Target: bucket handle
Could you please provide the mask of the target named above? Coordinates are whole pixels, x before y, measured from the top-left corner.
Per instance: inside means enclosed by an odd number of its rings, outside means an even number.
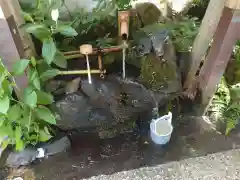
[[[163,120],[167,120],[169,124],[172,124],[172,114],[170,111],[168,114],[163,116],[159,118],[154,120],[154,125],[155,123],[154,130],[156,133],[156,126],[158,121]]]

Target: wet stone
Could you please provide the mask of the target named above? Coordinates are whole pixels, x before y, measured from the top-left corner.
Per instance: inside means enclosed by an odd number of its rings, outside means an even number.
[[[50,156],[63,152],[65,152],[71,148],[71,144],[70,139],[66,136],[63,137],[58,140],[53,141],[53,142],[42,145],[40,148],[43,148],[45,152],[45,156]]]
[[[68,137],[66,136],[63,137],[59,139],[55,138],[55,139],[48,143],[44,143],[38,146],[34,147],[28,147],[22,151],[20,152],[11,152],[8,156],[5,164],[6,164],[7,167],[16,168],[20,167],[21,166],[25,166],[29,165],[35,161],[39,158],[43,158],[57,154],[63,152],[67,151],[71,147],[71,143]],[[43,152],[43,157],[39,157],[39,150],[40,148]]]
[[[94,84],[89,84],[86,80],[82,80],[80,89],[74,93],[63,95],[62,99],[58,100],[52,107],[57,115],[57,126],[64,130],[73,130],[93,132],[98,132],[105,131],[100,134],[107,134],[106,130],[112,131],[119,125],[123,123],[132,125],[136,120],[140,118],[141,113],[149,114],[149,116],[145,117],[145,121],[150,121],[152,108],[156,105],[150,92],[142,85],[130,79],[126,79],[124,80],[116,76],[108,76],[105,80],[94,78],[92,80]],[[122,128],[120,128],[116,134],[122,133]]]
[[[6,161],[6,166],[8,167],[17,168],[21,166],[25,166],[28,165],[34,161],[35,161],[38,153],[36,149],[32,148],[27,148],[22,151],[20,152],[11,152],[8,157]]]

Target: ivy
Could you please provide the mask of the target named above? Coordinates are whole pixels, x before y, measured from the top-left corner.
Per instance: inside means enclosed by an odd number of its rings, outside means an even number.
[[[54,116],[48,108],[43,105],[51,105],[54,101],[52,95],[42,91],[41,87],[42,79],[36,69],[36,62],[35,58],[31,58],[31,60],[25,59],[19,60],[14,66],[12,74],[8,71],[1,61],[0,62],[1,79],[0,84],[1,88],[0,107],[0,147],[4,149],[9,145],[14,145],[16,151],[20,151],[24,148],[29,144],[35,145],[39,142],[44,142],[48,140],[52,137],[49,131],[49,124],[57,124]],[[13,93],[12,89],[17,86],[13,82],[14,78],[18,75],[22,75],[25,71],[28,78],[28,86],[24,90],[22,99],[15,99],[12,93]],[[55,70],[49,70],[43,73],[46,80],[48,72],[54,71]],[[51,78],[58,73],[51,73]]]

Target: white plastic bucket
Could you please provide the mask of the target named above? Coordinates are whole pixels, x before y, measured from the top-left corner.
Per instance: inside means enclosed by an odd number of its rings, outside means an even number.
[[[168,115],[163,116],[157,119],[153,119],[151,123],[150,124],[150,135],[152,140],[155,144],[164,145],[168,143],[170,141],[172,132],[173,132],[172,119],[172,113],[170,112],[169,111]]]

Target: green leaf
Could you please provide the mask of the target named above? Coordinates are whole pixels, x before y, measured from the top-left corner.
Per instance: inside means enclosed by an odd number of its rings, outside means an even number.
[[[28,81],[31,82],[38,76],[38,73],[36,69],[32,68],[29,68],[27,69]]]
[[[9,123],[5,123],[4,125],[0,127],[0,137],[7,137],[11,138],[14,137],[14,133],[12,127],[13,126]]]
[[[5,120],[4,119],[0,119],[0,129],[3,125]]]
[[[21,127],[17,126],[15,130],[15,134],[16,148],[17,151],[20,151],[24,149],[24,143],[22,139],[21,140],[22,135],[22,131]]]
[[[24,92],[24,98],[23,100],[25,104],[32,108],[36,107],[37,103],[37,95],[35,91],[31,88],[29,88],[29,87],[25,89]]]
[[[16,148],[15,146],[16,151],[22,151],[23,150],[25,146],[24,145],[24,141],[20,139],[19,139],[17,140],[16,141]]]
[[[20,126],[17,126],[15,130],[15,138],[17,139],[21,139],[22,134],[22,130]]]
[[[38,90],[41,90],[40,80],[38,76],[36,77],[35,78],[32,83],[34,87]]]
[[[57,31],[63,35],[70,37],[75,36],[79,35],[78,34],[75,29],[70,26],[66,25],[60,25],[57,27]]]
[[[39,141],[42,142],[46,142],[47,141],[52,137],[47,128],[48,127],[44,127],[44,130],[40,130],[39,135]]]
[[[13,91],[13,87],[6,78],[4,81],[3,79],[2,85],[2,89],[4,92],[4,93],[9,95],[10,96],[11,96]]]
[[[55,118],[49,109],[43,106],[38,106],[40,107],[37,107],[35,111],[38,118],[43,120],[48,123],[51,124],[55,125],[56,124],[56,120]]]
[[[37,103],[43,105],[48,105],[53,103],[54,102],[53,97],[51,94],[40,91],[37,91]]]
[[[27,33],[33,34],[36,38],[42,41],[47,38],[51,37],[51,33],[49,29],[43,24],[27,24],[23,26]]]
[[[65,57],[62,52],[61,53],[58,49],[55,55],[53,63],[57,66],[61,68],[67,68],[67,61]]]
[[[0,113],[5,114],[7,114],[8,108],[9,110],[10,102],[9,97],[8,96],[4,96],[4,97],[0,99]]]
[[[31,63],[34,68],[36,65],[36,59],[33,57],[31,57]]]
[[[50,66],[43,61],[40,61],[40,62],[37,66],[36,68],[39,74],[41,74],[50,68]]]
[[[25,106],[23,109],[22,117],[18,120],[19,124],[20,124],[28,129],[30,129],[31,121],[29,124],[29,118],[31,115],[31,117],[30,121],[32,118],[31,113],[30,115],[31,109],[29,107]]]
[[[43,40],[42,55],[47,64],[51,64],[54,59],[56,52],[57,48],[56,50],[56,46],[52,38],[47,38],[49,39],[45,39]]]
[[[236,127],[236,123],[235,120],[233,120],[230,118],[227,123],[226,125],[226,129],[225,134],[227,135]]]
[[[9,73],[5,66],[4,67],[2,63],[0,63],[0,83],[4,82],[2,81],[4,80],[8,77]]]
[[[46,81],[53,78],[54,77],[58,75],[60,71],[57,69],[51,69],[49,70],[48,70],[41,74],[40,78],[42,81]]]
[[[28,65],[30,61],[26,59],[22,59],[18,61],[13,65],[13,71],[14,75],[19,75],[23,74]]]
[[[28,22],[28,21],[33,23],[34,21],[34,20],[30,14],[23,11],[22,12],[23,16],[25,21]]]
[[[10,143],[10,139],[8,138],[6,139],[4,139],[1,145],[1,147],[3,150],[7,148],[7,147]]]
[[[11,121],[15,121],[19,119],[21,117],[22,113],[22,109],[20,105],[18,104],[16,104],[12,106],[8,111],[8,119]]]

